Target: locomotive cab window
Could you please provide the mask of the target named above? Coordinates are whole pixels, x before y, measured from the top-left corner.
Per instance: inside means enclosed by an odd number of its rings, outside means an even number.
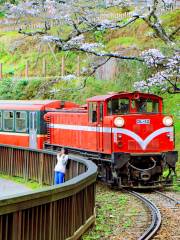
[[[7,131],[13,131],[14,127],[14,112],[12,111],[4,111],[4,130]]]
[[[93,122],[91,123],[96,122],[97,122],[97,103],[89,103],[89,122]]]
[[[27,126],[27,119],[26,112],[22,111],[18,111],[17,113],[16,111],[16,131],[19,132],[26,132]]]
[[[2,129],[2,112],[0,110],[0,129]]]
[[[133,100],[132,101],[132,107],[134,111],[135,109],[137,113],[158,113],[159,111],[159,103],[156,101],[152,99],[139,98],[141,99]]]
[[[126,114],[129,113],[129,99],[123,98],[125,99],[113,99],[109,100],[107,105],[108,107],[108,115]]]

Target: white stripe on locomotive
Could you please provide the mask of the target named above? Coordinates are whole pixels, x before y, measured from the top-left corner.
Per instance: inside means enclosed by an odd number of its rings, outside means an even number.
[[[54,128],[66,130],[72,130],[83,131],[94,132],[113,133],[115,134],[120,133],[128,136],[134,139],[140,145],[143,150],[145,150],[148,144],[156,137],[162,134],[163,133],[173,133],[173,127],[164,127],[157,130],[152,133],[143,140],[140,136],[133,132],[127,129],[121,128],[100,127],[83,126],[79,125],[74,125],[56,124],[50,124],[50,128]]]

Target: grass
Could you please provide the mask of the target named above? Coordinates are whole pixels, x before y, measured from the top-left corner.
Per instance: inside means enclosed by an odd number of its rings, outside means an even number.
[[[157,48],[162,49],[167,46],[166,45],[154,35],[153,30],[150,28],[148,26],[141,18],[134,23],[125,28],[124,28],[117,30],[111,31],[107,31],[107,33],[105,36],[108,48],[108,50],[121,50],[121,48],[125,47],[129,47],[136,46],[139,51],[140,51],[151,48]],[[166,13],[161,16],[161,22],[163,26],[166,30],[168,33],[172,32],[174,28],[178,27],[180,24],[180,11],[179,9],[171,12]],[[175,37],[177,44],[179,44],[178,42],[179,38],[178,33]],[[131,50],[130,49],[127,53],[129,52],[129,54]]]
[[[135,37],[131,37],[127,36],[128,37],[123,37],[115,38],[109,41],[107,45],[107,49],[111,49],[111,50],[115,48],[120,45],[122,46],[120,47],[128,47],[134,45],[134,46],[138,44],[138,42],[136,38]]]
[[[180,9],[176,9],[178,10],[173,10],[175,11],[170,12],[167,14],[165,14],[161,16],[161,21],[162,19],[163,24],[169,27],[173,27],[175,22],[176,22],[177,26],[180,25],[180,16],[179,18],[180,14]]]
[[[96,204],[96,214],[97,212],[96,222],[95,226],[88,231],[82,238],[83,240],[108,239],[109,237],[117,234],[117,229],[121,226],[124,231],[130,227],[132,226],[132,221],[131,217],[137,210],[133,208],[129,207],[129,211],[127,209],[129,205],[129,199],[127,195],[119,191],[117,192],[113,190],[111,190],[106,186],[104,186],[100,184],[97,185]],[[124,215],[128,212],[127,216]]]
[[[17,183],[22,184],[31,189],[37,189],[42,188],[42,185],[35,181],[31,180],[26,181],[26,180],[20,177],[11,176],[2,174],[0,174],[0,178],[2,178],[8,180],[13,181]]]

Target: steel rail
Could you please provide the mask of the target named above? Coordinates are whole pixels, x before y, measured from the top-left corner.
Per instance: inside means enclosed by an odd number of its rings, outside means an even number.
[[[154,190],[154,192],[164,197],[165,198],[166,198],[171,201],[175,203],[175,207],[176,205],[180,205],[180,200],[179,202],[176,198],[175,200],[174,198],[167,195],[166,194],[156,190]]]
[[[151,224],[146,230],[138,239],[139,240],[147,240],[152,238],[159,229],[161,224],[161,215],[159,210],[154,203],[153,203],[145,197],[138,193],[134,191],[127,191],[131,194],[139,199],[148,207],[150,211],[152,216],[152,220]]]

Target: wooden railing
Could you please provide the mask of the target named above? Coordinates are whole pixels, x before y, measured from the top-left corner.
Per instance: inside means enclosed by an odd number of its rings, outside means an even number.
[[[95,220],[95,185],[97,169],[95,164],[82,158],[71,156],[70,167],[67,171],[66,177],[67,181],[60,185],[53,186],[48,186],[36,191],[30,191],[24,194],[19,194],[0,199],[0,240],[51,240],[78,239]],[[27,149],[0,145],[0,173],[7,174],[13,176],[17,176],[38,181],[38,182],[51,185],[53,182],[53,171],[56,161],[56,157],[55,153],[44,151],[35,151]]]

